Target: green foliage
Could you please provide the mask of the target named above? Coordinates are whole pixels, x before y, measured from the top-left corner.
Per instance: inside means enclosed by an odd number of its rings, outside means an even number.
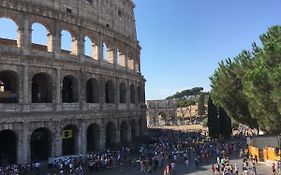
[[[204,127],[208,127],[208,118],[205,118],[205,120],[204,118],[202,122]]]
[[[166,98],[167,99],[171,99],[175,98],[180,99],[185,99],[190,96],[199,95],[199,93],[204,89],[201,87],[194,87],[194,88],[181,91],[182,92],[178,92],[175,94]]]
[[[205,93],[201,93],[199,94],[198,107],[198,114],[199,116],[203,116],[206,112],[205,105],[205,100],[206,94]]]
[[[213,100],[216,105],[220,106],[225,110],[227,114],[238,122],[249,125],[251,127],[257,127],[270,133],[281,133],[281,127],[279,127],[281,123],[281,76],[281,26],[273,26],[268,31],[268,32],[260,36],[262,47],[258,47],[254,42],[252,52],[244,51],[233,59],[229,59],[219,64],[219,68],[215,71],[212,77],[210,77],[212,89],[211,94]]]

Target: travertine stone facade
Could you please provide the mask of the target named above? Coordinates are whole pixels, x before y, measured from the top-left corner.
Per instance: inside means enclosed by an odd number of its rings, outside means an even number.
[[[146,129],[146,111],[144,93],[145,81],[140,71],[140,47],[137,40],[134,12],[134,3],[130,0],[0,0],[0,18],[8,18],[14,21],[17,26],[17,40],[0,39],[0,144],[6,142],[2,139],[11,138],[8,144],[12,145],[9,149],[0,147],[0,153],[5,155],[0,158],[20,163],[51,157],[72,154],[80,154],[130,142],[135,138],[144,134]],[[44,46],[32,43],[32,27],[33,23],[41,23],[47,30],[48,45]],[[72,42],[72,51],[61,50],[61,33],[63,29],[71,34]],[[85,39],[86,35],[93,43],[93,53],[91,57],[85,55]],[[107,52],[107,59],[104,58],[104,52]],[[106,44],[107,50],[103,49]]]
[[[172,99],[168,100],[148,100],[146,101],[147,107],[147,125],[150,127],[158,126],[163,125],[168,125],[175,124],[176,120],[176,112],[177,108],[176,105],[176,101],[175,99]]]

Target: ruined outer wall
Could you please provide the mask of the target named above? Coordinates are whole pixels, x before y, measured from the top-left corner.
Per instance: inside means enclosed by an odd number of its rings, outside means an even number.
[[[75,153],[86,154],[87,136],[87,129],[92,124],[98,124],[101,138],[97,141],[100,149],[105,149],[107,127],[109,123],[114,126],[114,136],[117,145],[121,140],[121,127],[124,126],[127,139],[131,142],[133,131],[136,136],[142,136],[145,132],[146,127],[144,94],[145,80],[140,71],[140,48],[136,36],[133,10],[134,4],[128,0],[93,0],[93,4],[89,4],[84,0],[0,0],[0,17],[10,18],[16,23],[18,36],[16,41],[0,40],[0,73],[4,71],[12,72],[16,78],[18,103],[0,103],[0,130],[10,130],[15,132],[17,140],[17,162],[29,162],[31,158],[30,140],[33,132],[39,128],[46,128],[50,133],[52,139],[50,156],[62,156],[62,130],[69,125],[77,127],[77,133]],[[50,77],[52,98],[50,103],[32,103],[32,80],[35,75],[41,73]],[[62,85],[65,76],[70,76],[76,80],[78,101],[71,103],[62,103]],[[32,26],[35,22],[45,26],[48,31],[48,42],[47,46],[36,45],[32,43]],[[97,79],[99,95],[98,103],[87,103],[86,84],[89,79]],[[72,51],[61,50],[61,30],[66,30],[70,32],[72,37]],[[84,54],[84,39],[86,35],[93,41],[96,57],[92,59]],[[114,103],[107,103],[105,99],[106,82],[113,82]],[[126,84],[126,103],[120,103],[120,83]],[[103,43],[106,43],[109,48],[108,52],[111,57],[107,62],[103,57]],[[121,63],[117,63],[117,49],[121,52],[120,57]],[[134,103],[130,101],[132,94],[134,95]],[[118,14],[120,8],[122,19]],[[133,93],[130,92],[130,87],[133,87]]]

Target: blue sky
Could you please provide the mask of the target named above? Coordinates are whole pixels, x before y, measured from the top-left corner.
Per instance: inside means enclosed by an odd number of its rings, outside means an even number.
[[[134,0],[136,6],[135,10],[138,38],[142,47],[142,52],[141,56],[142,64],[142,73],[146,79],[146,99],[162,99],[178,91],[197,86],[203,87],[205,91],[210,91],[210,83],[209,78],[213,73],[217,67],[219,62],[229,57],[231,58],[239,54],[243,49],[250,50],[253,42],[259,43],[259,35],[267,31],[271,25],[281,25],[281,14],[280,10],[281,4],[281,0],[181,0]]]
[[[203,87],[205,91],[210,91],[210,83],[209,78],[213,73],[217,67],[219,62],[229,57],[231,58],[239,54],[243,49],[250,50],[252,42],[258,42],[260,34],[266,32],[268,28],[273,25],[281,25],[281,0],[134,0],[136,6],[135,11],[138,39],[142,48],[141,61],[141,65],[142,73],[146,79],[146,99],[162,99],[179,91],[198,86]],[[13,39],[16,38],[16,25],[6,20],[0,20],[0,37],[4,37]],[[33,25],[33,42],[46,45],[47,41],[46,36],[42,42],[42,36],[48,35],[46,30],[43,26],[37,25]],[[62,49],[71,50],[70,34],[62,32]],[[86,48],[86,54],[91,55],[91,50]],[[86,38],[86,46],[91,45],[90,41]]]

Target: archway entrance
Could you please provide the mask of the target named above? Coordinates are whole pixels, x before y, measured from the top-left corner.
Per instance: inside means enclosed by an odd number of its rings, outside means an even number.
[[[99,149],[100,133],[100,129],[99,125],[95,124],[93,124],[89,126],[87,130],[87,152],[93,152]]]
[[[18,76],[15,72],[9,71],[4,71],[0,72],[0,103],[17,103],[18,101]]]
[[[32,133],[30,142],[31,152],[31,159],[32,161],[37,160],[46,160],[50,157],[51,149],[51,136],[49,130],[45,128],[41,128],[37,129]]]
[[[78,132],[77,128],[73,125],[67,125],[62,131],[62,155],[72,155],[76,154],[78,146],[77,143],[77,138]]]
[[[131,122],[131,136],[133,142],[136,138],[136,123],[134,119],[132,119]]]
[[[42,73],[38,73],[40,74],[36,74],[32,79],[32,103],[51,103],[52,101],[52,83],[51,78],[48,74]]]
[[[126,145],[128,142],[128,126],[127,122],[123,121],[121,124],[120,131],[120,137],[121,145]]]
[[[0,132],[0,143],[1,141],[0,148],[0,155],[1,165],[6,164],[11,164],[16,163],[17,154],[16,153],[16,142],[17,144],[16,134],[11,130],[4,130]]]
[[[160,113],[159,111],[157,118],[158,118],[157,122],[158,120],[158,125],[160,126],[167,125],[168,124],[167,120],[167,116],[166,113],[165,113],[161,111]]]
[[[106,127],[106,148],[111,148],[115,146],[116,142],[116,128],[114,123],[113,122],[109,122]]]

